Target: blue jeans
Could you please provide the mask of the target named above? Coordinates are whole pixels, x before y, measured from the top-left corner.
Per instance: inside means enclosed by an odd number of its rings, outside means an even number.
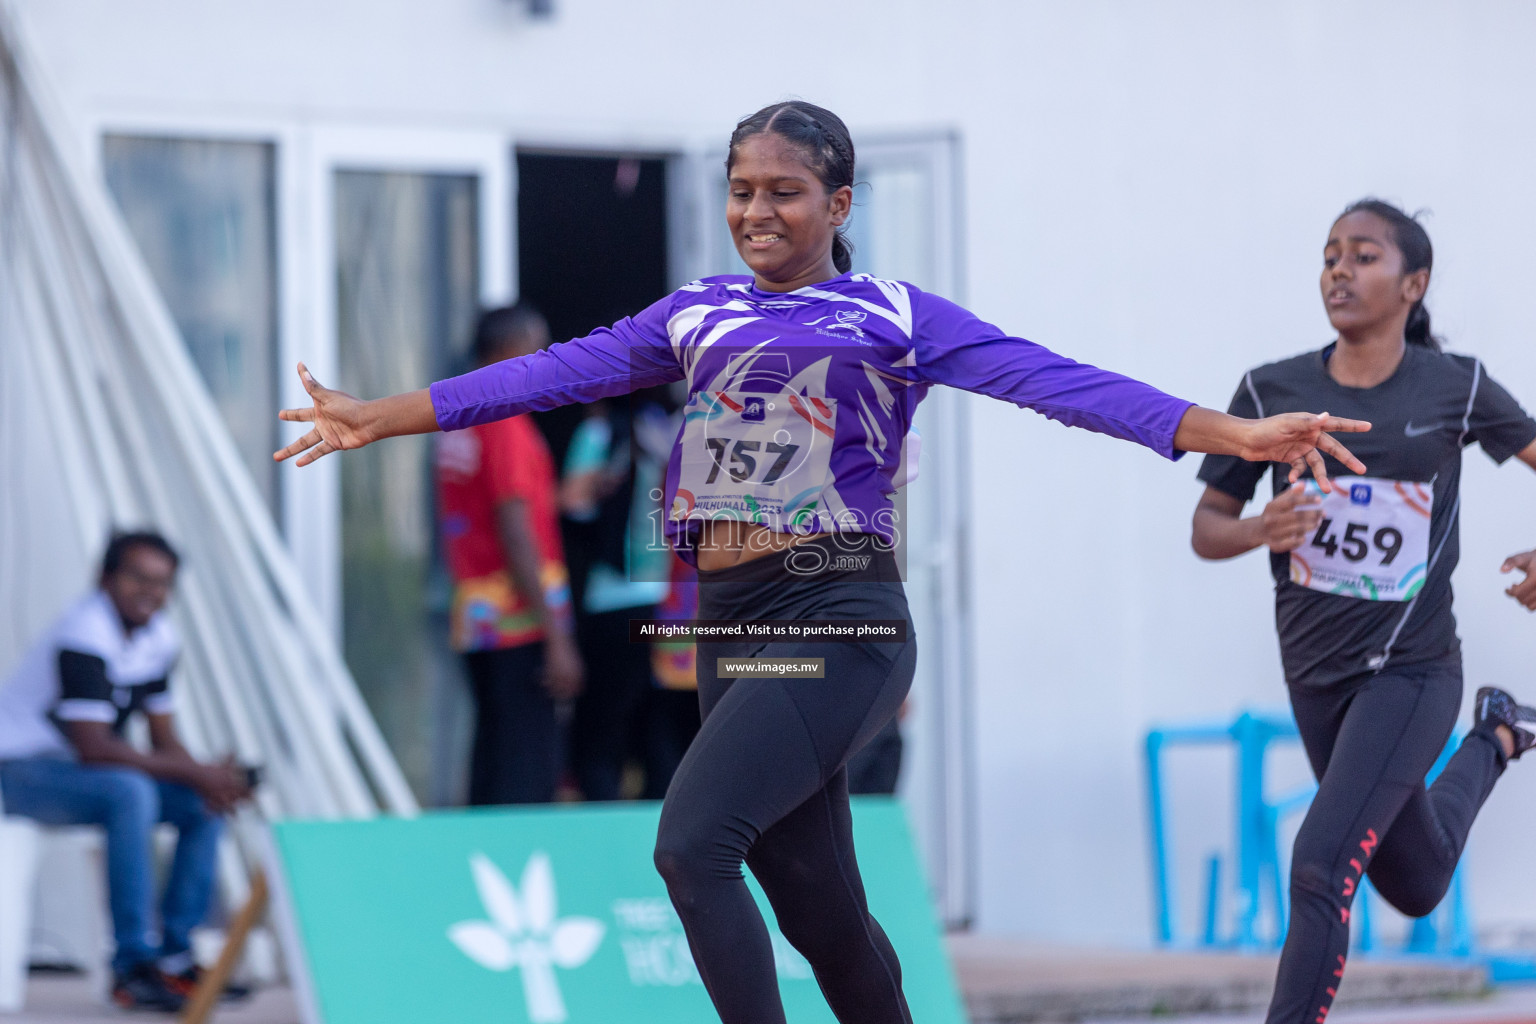
[[[201,923],[210,906],[216,870],[216,856],[223,823],[191,788],[155,779],[136,769],[86,764],[55,758],[37,758],[0,762],[0,785],[6,813],[30,818],[44,825],[100,825],[106,834],[109,900],[115,940],[114,971],[123,972],[139,963],[189,952],[191,929]],[[162,821],[177,827],[178,843],[160,906],[161,934],[157,943],[154,934],[155,877],[152,844],[154,827]]]

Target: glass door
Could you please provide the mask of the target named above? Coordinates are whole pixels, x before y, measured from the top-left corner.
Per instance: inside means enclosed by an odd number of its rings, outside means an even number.
[[[918,409],[914,424],[922,438],[918,478],[905,489],[906,588],[918,638],[918,662],[907,715],[902,724],[904,751],[900,787],[940,911],[949,926],[963,926],[973,915],[972,897],[974,837],[970,709],[972,705],[964,561],[966,524],[960,514],[958,496],[965,492],[963,396],[947,388],[934,388]],[[961,303],[958,251],[957,140],[947,135],[907,140],[859,140],[855,207],[846,232],[854,246],[853,270],[908,282]]]
[[[448,589],[438,542],[428,436],[412,436],[348,453],[341,461],[341,547],[344,656],[407,777],[424,803],[452,802],[455,776],[441,777],[434,765],[449,769],[461,759],[434,757],[436,695],[454,689],[457,668],[446,646]],[[470,175],[343,170],[334,173],[336,264],[337,386],[351,394],[375,396],[411,390],[457,371],[479,308],[477,180]]]
[[[300,248],[308,296],[280,381],[284,406],[308,404],[291,366],[302,358],[321,382],[367,398],[422,387],[458,370],[479,308],[509,301],[513,271],[507,230],[511,186],[505,136],[492,132],[335,126],[308,130],[296,142],[307,225]],[[428,443],[425,438],[400,438],[287,474],[283,495],[292,546],[344,651],[349,668],[416,795],[427,806],[457,803],[469,724],[468,696],[446,643],[447,583],[441,578]]]
[[[275,514],[279,475],[271,457],[278,435],[273,411],[277,406],[278,292],[276,146],[271,142],[188,136],[112,133],[104,135],[100,157],[103,176],[121,213],[258,490]]]

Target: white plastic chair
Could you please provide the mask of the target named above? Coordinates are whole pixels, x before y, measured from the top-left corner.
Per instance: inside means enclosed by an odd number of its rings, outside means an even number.
[[[27,973],[32,956],[35,924],[44,924],[52,956],[76,963],[86,971],[94,991],[105,993],[107,937],[105,881],[100,831],[90,826],[53,828],[40,826],[28,818],[6,816],[0,803],[0,1012],[15,1012],[24,1008]]]
[[[40,829],[31,820],[0,815],[0,1012],[16,1012],[24,1007],[26,974],[28,966],[33,897]]]

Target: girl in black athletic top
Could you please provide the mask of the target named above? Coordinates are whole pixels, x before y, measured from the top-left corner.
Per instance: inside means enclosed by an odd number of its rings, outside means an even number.
[[[1457,562],[1461,449],[1476,441],[1498,463],[1514,455],[1536,469],[1536,422],[1488,375],[1478,359],[1440,352],[1423,301],[1433,263],[1430,241],[1420,224],[1392,205],[1369,198],[1351,205],[1332,227],[1324,252],[1321,293],[1338,340],[1319,350],[1253,370],[1245,376],[1230,405],[1233,415],[1258,417],[1312,406],[1372,422],[1374,428],[1351,443],[1371,477],[1335,477],[1334,492],[1324,495],[1308,480],[1288,487],[1283,471],[1273,473],[1273,498],[1256,517],[1239,517],[1269,467],[1221,456],[1206,457],[1198,476],[1208,485],[1193,517],[1193,547],[1201,557],[1222,560],[1267,545],[1276,582],[1276,615],[1284,670],[1295,718],[1320,788],[1296,838],[1291,875],[1291,914],[1268,1024],[1320,1024],[1331,1006],[1347,955],[1352,897],[1365,873],[1385,899],[1406,914],[1423,917],[1439,903],[1451,880],[1474,817],[1508,762],[1536,744],[1536,714],[1493,687],[1479,690],[1473,730],[1431,788],[1422,781],[1451,734],[1462,693],[1460,649],[1451,608],[1450,575]],[[1528,609],[1536,609],[1536,550],[1508,557],[1502,569],[1526,574],[1506,591]]]

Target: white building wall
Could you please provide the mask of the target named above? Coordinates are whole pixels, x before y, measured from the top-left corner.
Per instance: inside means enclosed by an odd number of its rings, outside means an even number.
[[[1028,4],[784,1],[765,7],[693,1],[558,0],[555,18],[533,23],[508,0],[272,0],[261,5],[158,0],[13,0],[66,109],[83,125],[183,120],[280,125],[296,134],[333,124],[497,129],[527,142],[580,140],[719,151],[737,117],[789,94],[837,109],[858,135],[922,128],[957,130],[964,144],[964,300],[982,316],[1058,349],[1221,408],[1246,367],[1319,345],[1330,337],[1315,284],[1328,223],[1347,202],[1369,193],[1434,211],[1427,223],[1439,255],[1430,301],[1438,330],[1536,408],[1536,305],[1528,298],[1536,195],[1529,186],[1536,9],[1521,3],[1294,2],[1259,6],[1211,2]],[[972,400],[972,547],[968,561],[976,619],[979,927],[1077,940],[1146,941],[1151,920],[1139,741],[1150,722],[1222,716],[1244,705],[1282,706],[1265,567],[1257,554],[1226,565],[1200,564],[1187,549],[1195,460],[1169,467],[1147,452],[1061,428],[997,402]],[[1517,464],[1496,475],[1482,455],[1469,452],[1458,604],[1471,686],[1493,681],[1536,696],[1528,668],[1536,624],[1501,593],[1500,560],[1536,541],[1529,509],[1536,482]],[[1536,923],[1536,892],[1528,884],[1536,771],[1516,764],[1489,803],[1468,853],[1478,923]],[[1219,841],[1229,799],[1219,760],[1181,776],[1177,812],[1205,811],[1209,842]]]

